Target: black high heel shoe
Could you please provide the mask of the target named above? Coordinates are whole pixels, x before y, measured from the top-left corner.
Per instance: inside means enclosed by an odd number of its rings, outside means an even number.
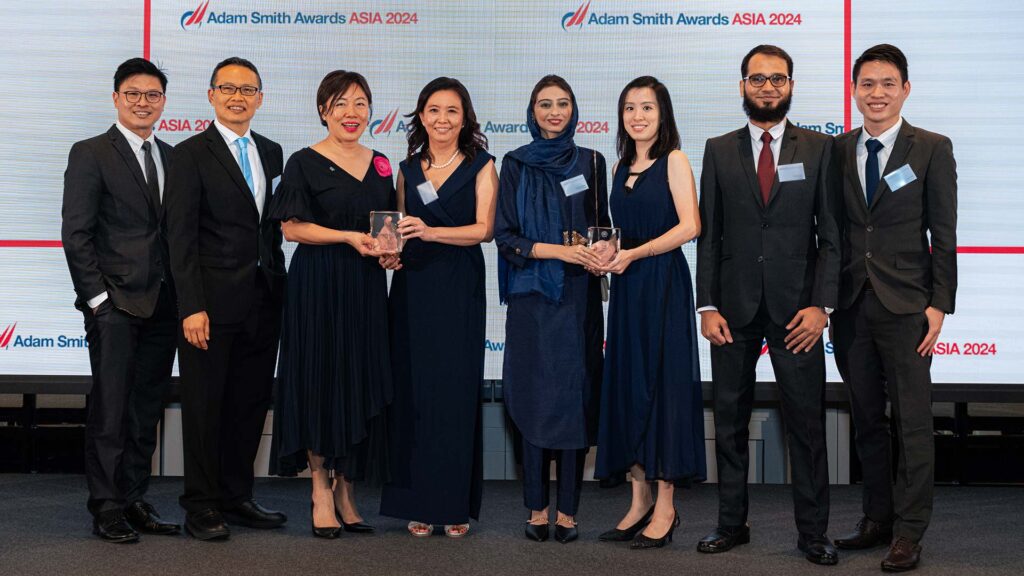
[[[548,523],[538,524],[534,524],[527,521],[525,529],[525,535],[527,539],[539,542],[543,542],[547,540],[549,536],[549,527]]]
[[[642,518],[628,528],[624,529],[614,528],[603,533],[599,536],[599,540],[604,541],[623,542],[633,540],[638,533],[648,525],[653,514],[654,506],[652,505]]]
[[[329,527],[321,528],[316,526],[313,519],[314,504],[311,501],[311,526],[312,532],[315,537],[329,539],[335,539],[339,537],[341,529],[340,527]]]
[[[341,524],[345,532],[361,534],[369,534],[374,533],[375,529],[372,525],[367,524],[363,522],[348,523],[344,522],[339,512],[336,509],[336,517]]]
[[[652,538],[645,536],[642,532],[638,534],[631,544],[630,548],[634,550],[639,550],[664,547],[666,543],[672,541],[674,529],[680,525],[680,520],[677,511],[674,510],[674,518],[670,527],[666,534],[659,538]]]

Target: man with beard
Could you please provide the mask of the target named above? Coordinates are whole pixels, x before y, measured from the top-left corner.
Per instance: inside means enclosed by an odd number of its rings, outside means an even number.
[[[794,126],[786,120],[793,89],[791,57],[781,48],[763,44],[752,49],[742,60],[740,92],[749,121],[742,129],[708,140],[704,154],[700,204],[702,231],[698,246],[696,303],[701,316],[701,332],[711,343],[717,462],[719,481],[719,516],[717,528],[698,543],[698,551],[717,554],[749,541],[747,480],[749,424],[754,396],[755,370],[765,339],[780,391],[782,412],[786,421],[799,549],[815,564],[834,565],[839,558],[826,533],[829,509],[824,400],[825,372],[822,332],[837,301],[840,258],[835,214],[836,172],[831,162],[833,138]]]

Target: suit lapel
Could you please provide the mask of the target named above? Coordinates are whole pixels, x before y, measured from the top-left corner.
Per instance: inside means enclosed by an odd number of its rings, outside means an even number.
[[[750,190],[753,195],[758,206],[763,206],[760,190],[755,169],[750,133],[748,127],[745,126],[737,132],[737,141],[740,160]]]
[[[253,194],[245,180],[237,161],[216,126],[212,122],[206,133],[208,147],[214,157],[228,173],[235,184],[236,192],[242,195],[250,206],[258,212]]]
[[[778,161],[776,165],[776,171],[769,197],[769,205],[773,202],[780,188],[781,184],[778,174],[778,166],[780,166],[793,163],[796,153],[798,141],[798,137],[797,132],[792,124],[787,121],[786,128],[784,132]]]
[[[891,190],[883,176],[895,170],[904,165],[909,152],[913,145],[915,129],[908,123],[904,120],[893,146],[893,150],[890,155],[885,166],[880,171],[880,179],[878,189],[874,195],[871,207],[872,209],[877,206],[882,196],[888,194]]]
[[[159,200],[157,198],[155,204],[143,173],[137,158],[127,140],[116,126],[112,126],[108,133],[111,139],[112,144],[125,162],[139,187],[141,195],[145,198],[151,209],[158,213]]]
[[[260,160],[265,185],[264,189],[265,191],[263,201],[264,205],[259,211],[261,218],[267,213],[266,207],[269,206],[272,193],[273,178],[270,176],[273,174],[272,167],[267,164],[270,160],[269,147],[267,139],[253,131],[252,134]],[[255,194],[253,196],[255,205]]]
[[[857,128],[851,132],[849,137],[844,142],[844,149],[840,152],[842,153],[846,168],[844,171],[845,182],[844,189],[856,199],[854,200],[863,213],[867,213],[868,209],[865,195],[863,190],[863,186],[860,181],[857,157],[857,146],[862,128]]]

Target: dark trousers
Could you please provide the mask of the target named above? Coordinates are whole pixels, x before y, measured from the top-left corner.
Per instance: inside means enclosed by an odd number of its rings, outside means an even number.
[[[880,524],[893,521],[895,537],[902,536],[916,542],[921,539],[930,521],[933,503],[934,459],[933,418],[931,407],[930,356],[922,357],[915,351],[929,328],[925,313],[901,315],[887,311],[872,290],[865,290],[850,308],[833,314],[836,363],[849,389],[857,452],[863,469],[863,513]],[[894,490],[890,432],[898,439],[898,462]],[[886,413],[887,400],[891,405],[892,423]]]
[[[535,446],[523,438],[522,445],[522,456],[524,503],[528,509],[538,511],[547,508],[549,504],[550,472],[550,462],[554,458],[557,468],[557,495],[556,506],[558,511],[574,517],[578,509],[580,493],[587,449],[565,450],[546,449]]]
[[[827,531],[829,511],[829,480],[826,448],[824,395],[825,383],[824,348],[821,340],[809,351],[795,354],[785,348],[786,328],[772,323],[764,302],[751,324],[741,327],[730,327],[734,343],[711,347],[711,360],[713,373],[716,452],[719,481],[719,526],[737,527],[747,523],[749,501],[747,488],[749,425],[753,404],[757,362],[761,354],[762,341],[766,339],[781,397],[781,406],[788,444],[796,523],[800,534],[821,535]]]
[[[253,497],[253,463],[258,450],[267,413],[271,401],[280,330],[280,308],[261,276],[257,280],[260,296],[245,322],[231,325],[211,324],[208,350],[198,349],[187,342],[179,329],[179,365],[181,376],[181,390],[185,491],[178,501],[189,513],[211,508],[231,508]]]
[[[153,316],[145,319],[133,316],[116,308],[108,298],[95,312],[83,311],[93,383],[88,399],[85,452],[85,471],[89,492],[88,509],[94,514],[122,508],[127,504],[143,498],[148,487],[158,425],[163,413],[163,401],[171,375],[175,351],[175,330],[177,325],[174,298],[169,287],[163,284]]]

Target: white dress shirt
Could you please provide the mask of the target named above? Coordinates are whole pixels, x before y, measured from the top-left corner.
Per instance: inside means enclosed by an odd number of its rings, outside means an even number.
[[[873,138],[879,141],[884,147],[877,152],[879,167],[879,177],[883,176],[888,159],[893,149],[899,131],[903,123],[902,116],[897,123],[881,134],[877,136],[871,136],[866,129],[862,129],[856,146],[856,156],[858,172],[862,189],[865,193],[866,199],[866,164],[868,153],[866,146],[866,141]]]
[[[114,124],[126,139],[139,164],[145,178],[146,173],[145,154],[142,148],[144,142],[150,142],[152,156],[156,167],[160,200],[162,202],[164,188],[165,176],[159,147],[155,139],[155,135],[151,132],[148,138],[144,139],[124,126],[119,121]],[[86,304],[93,310],[108,299],[108,293],[105,291],[100,294],[87,300]]]
[[[253,184],[255,188],[253,192],[259,215],[262,219],[266,194],[266,184],[261,160],[254,140],[251,131],[247,129],[244,137],[248,138],[247,153],[252,174]],[[224,139],[237,163],[241,166],[239,153],[241,148],[235,143],[241,136],[215,120],[214,124]]]

